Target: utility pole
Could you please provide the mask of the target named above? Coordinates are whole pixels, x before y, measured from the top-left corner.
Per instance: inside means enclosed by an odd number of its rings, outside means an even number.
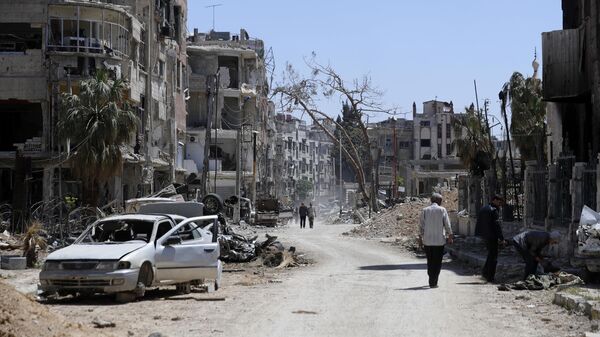
[[[214,32],[215,26],[215,8],[223,5],[221,4],[215,4],[213,5],[205,6],[205,8],[212,8],[212,29]]]
[[[240,222],[240,217],[241,195],[241,171],[243,168],[241,163],[242,159],[241,150],[241,143],[242,131],[241,127],[237,129],[236,142],[236,177],[235,194],[238,199],[236,204],[234,208],[233,220],[236,224]]]
[[[253,182],[252,201],[252,205],[255,206],[256,204],[257,190],[256,192],[257,186],[256,178],[257,170],[257,136],[258,132],[256,131],[252,131],[253,137]]]
[[[484,106],[485,118],[486,128],[488,135],[489,144],[491,153],[490,154],[492,160],[492,164],[493,180],[490,182],[492,186],[490,186],[491,194],[494,195],[497,191],[497,186],[496,182],[497,180],[497,176],[496,159],[494,153],[494,146],[492,141],[491,130],[489,123],[488,115],[488,111],[489,101],[487,98],[484,102]]]
[[[339,138],[340,136],[339,145],[339,174],[340,194],[340,216],[342,215],[343,205],[345,199],[344,194],[343,184],[342,167],[342,143],[343,139],[340,131]]]
[[[149,1],[149,8],[146,31],[146,70],[147,76],[146,80],[145,101],[145,116],[142,117],[146,120],[146,126],[149,130],[144,129],[145,151],[145,164],[148,175],[152,171],[148,168],[152,166],[149,144],[151,144],[150,139],[152,136],[152,110],[153,106],[152,89],[152,77],[153,73],[152,54],[153,48],[152,50],[154,31],[154,27],[153,23],[154,17],[154,1]],[[153,183],[153,179],[150,179],[150,193],[154,193]]]
[[[394,111],[393,124],[392,122],[393,130],[393,152],[394,150],[393,157],[393,175],[392,180],[393,178],[392,187],[393,185],[392,197],[395,201],[397,198],[397,193],[398,189],[397,182],[397,168],[398,164],[397,161],[398,157],[397,152],[397,133],[396,128],[397,124],[396,115],[396,111]]]
[[[220,70],[217,70],[215,81],[215,94],[213,98],[215,102],[214,120],[215,138],[214,146],[215,150],[215,156],[214,179],[214,193],[217,193],[217,160],[218,150],[218,123],[219,109],[218,111],[219,103],[219,98],[220,76]]]
[[[202,175],[201,182],[202,180],[201,189],[201,195],[204,196],[208,194],[208,190],[209,182],[208,178],[209,166],[210,148],[212,136],[211,137],[212,121],[212,111],[213,106],[211,103],[211,99],[213,98],[212,91],[212,87],[211,82],[214,82],[215,75],[213,76],[207,76],[206,80],[207,92],[206,90],[207,96],[206,104],[207,110],[207,118],[204,150],[204,155]],[[215,157],[215,167],[216,165],[216,155]]]

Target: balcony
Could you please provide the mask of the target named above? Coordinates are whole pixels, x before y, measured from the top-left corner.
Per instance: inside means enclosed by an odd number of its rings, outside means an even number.
[[[584,58],[582,53],[580,39],[585,37],[581,34],[579,28],[542,33],[543,61],[543,88],[545,100],[557,102],[575,100],[589,91],[586,82]]]
[[[129,48],[131,36],[128,27],[131,19],[127,17],[126,13],[111,7],[104,7],[100,5],[90,6],[75,4],[56,4],[49,7],[49,17],[47,47],[48,51],[66,53],[82,53],[94,55],[102,55],[120,57],[128,57],[130,52]]]

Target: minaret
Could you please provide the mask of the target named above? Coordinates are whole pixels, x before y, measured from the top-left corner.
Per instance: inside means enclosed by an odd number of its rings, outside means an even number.
[[[532,65],[534,72],[532,77],[535,79],[537,79],[539,67],[540,65],[538,61],[537,60],[537,47],[534,52],[534,59],[532,63]]]

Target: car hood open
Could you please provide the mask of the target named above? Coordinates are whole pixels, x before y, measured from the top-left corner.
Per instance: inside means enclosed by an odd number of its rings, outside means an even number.
[[[148,244],[144,242],[135,242],[133,243],[105,244],[75,244],[58,250],[48,255],[47,260],[119,260],[124,256]]]

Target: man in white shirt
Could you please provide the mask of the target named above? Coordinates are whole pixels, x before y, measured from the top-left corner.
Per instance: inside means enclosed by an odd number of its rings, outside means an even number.
[[[444,244],[453,244],[453,237],[449,218],[446,209],[441,207],[442,197],[439,193],[434,193],[431,198],[432,204],[422,210],[420,221],[420,232],[419,241],[424,247],[427,259],[427,265],[429,280],[429,286],[432,288],[437,288],[439,274],[440,274],[444,252]]]

